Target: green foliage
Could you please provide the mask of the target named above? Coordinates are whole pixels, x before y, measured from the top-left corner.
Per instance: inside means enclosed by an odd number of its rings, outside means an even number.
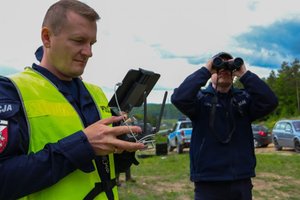
[[[299,115],[300,107],[300,67],[299,60],[296,59],[290,64],[286,62],[283,62],[279,70],[277,75],[273,70],[267,79],[267,83],[275,93],[277,96],[279,101],[279,105],[276,110],[273,114],[277,116],[277,118],[290,117]]]
[[[164,110],[162,117],[161,128],[162,129],[168,129],[172,128],[172,127],[177,120],[178,118],[182,116],[181,112],[177,110],[177,108],[172,104],[166,104]],[[157,125],[159,117],[161,110],[161,104],[148,104],[147,107],[147,120],[151,125],[155,127]],[[144,107],[142,106],[140,107],[135,108],[131,111],[130,115],[134,116],[139,120],[143,120],[144,118]]]
[[[173,104],[167,103],[169,104],[165,104],[163,115],[163,118],[166,119],[171,119],[178,118],[182,115]],[[160,114],[162,105],[160,104],[150,104],[150,102],[147,106],[147,113],[148,113],[147,117],[150,118],[158,118],[159,114]],[[143,118],[144,108],[143,106],[135,108],[134,108],[131,113],[134,115],[138,115],[139,117]]]
[[[264,121],[269,128],[273,127],[273,126],[278,119],[295,117],[300,115],[300,64],[298,59],[295,59],[292,63],[283,62],[277,73],[273,69],[270,73],[269,77],[263,80],[269,85],[276,95],[279,101],[279,105],[276,110],[264,118],[259,121]],[[234,81],[234,86],[239,88],[243,88],[242,84],[238,81]]]
[[[159,144],[163,143],[167,143],[167,136],[165,135],[157,134],[156,133],[154,137],[155,143]]]

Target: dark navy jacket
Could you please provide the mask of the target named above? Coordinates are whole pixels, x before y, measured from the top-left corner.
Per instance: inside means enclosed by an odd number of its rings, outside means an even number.
[[[27,155],[29,141],[29,137],[23,109],[16,89],[12,83],[6,77],[0,77],[0,108],[10,105],[12,109],[4,109],[0,111],[0,120],[8,121],[8,142],[6,147],[0,154],[0,199],[15,199],[42,189],[51,185],[58,181],[76,169],[79,169],[87,173],[95,170],[92,161],[95,157],[94,152],[85,135],[82,131],[73,134],[68,137],[61,140],[56,143],[48,144],[40,151],[34,154]],[[85,127],[100,119],[96,111],[96,107],[81,80],[77,78],[70,82],[66,81],[61,81],[43,67],[33,64],[33,68],[41,73],[54,83],[62,94],[67,98],[80,115],[84,123]]]
[[[278,103],[277,98],[268,86],[256,75],[248,71],[240,78],[240,82],[244,85],[244,90],[232,88],[229,93],[223,94],[215,92],[214,88],[210,85],[205,89],[201,89],[207,82],[211,75],[207,69],[203,67],[187,77],[179,87],[175,89],[171,99],[172,103],[183,113],[191,119],[193,124],[193,130],[190,148],[190,167],[191,171],[190,178],[192,182],[205,181],[228,181],[254,177],[256,163],[251,125],[253,121],[262,117],[268,114],[275,109]],[[217,94],[217,102],[215,105],[215,112],[211,112],[213,105],[213,97]],[[229,142],[223,142],[229,138]],[[209,126],[210,122],[213,126]]]

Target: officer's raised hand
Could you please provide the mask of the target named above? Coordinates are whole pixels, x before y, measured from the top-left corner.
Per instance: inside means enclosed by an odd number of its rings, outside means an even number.
[[[239,77],[239,78],[243,76],[247,71],[245,64],[243,64],[239,69],[234,71],[233,74],[235,76]]]
[[[213,68],[212,64],[213,66],[213,59],[209,59],[205,65],[205,68],[212,74],[218,72]]]

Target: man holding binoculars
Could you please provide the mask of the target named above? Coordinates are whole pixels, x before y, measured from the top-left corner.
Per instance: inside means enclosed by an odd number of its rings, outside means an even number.
[[[251,125],[252,122],[268,114],[274,110],[278,104],[277,98],[265,82],[263,81],[255,74],[246,69],[243,59],[234,57],[228,53],[222,52],[214,56],[206,64],[206,65],[187,77],[174,92],[171,98],[172,103],[184,114],[190,118],[193,124],[193,130],[190,148],[190,179],[195,183],[195,200],[215,200],[219,199],[226,200],[248,200],[252,199],[252,183],[251,178],[255,176],[255,170],[256,162]],[[233,88],[233,80],[235,76],[239,78],[239,81],[243,84],[244,89]],[[206,88],[202,88],[210,78],[211,82]]]

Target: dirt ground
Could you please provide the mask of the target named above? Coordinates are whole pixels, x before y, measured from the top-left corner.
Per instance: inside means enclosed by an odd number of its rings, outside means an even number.
[[[273,189],[275,188],[282,187],[282,182],[288,182],[294,185],[300,185],[300,181],[298,180],[293,179],[290,177],[281,176],[271,173],[258,173],[256,177],[252,179],[252,181],[254,186],[254,190],[260,194],[260,196],[264,196],[265,197],[252,198],[255,200],[259,200],[266,199],[266,197],[270,197],[270,193],[272,193],[272,198],[270,199],[288,199],[290,198],[289,194]],[[282,151],[276,151],[273,144],[270,144],[268,147],[264,148],[256,148],[255,150],[256,154],[265,153],[275,153],[288,156],[288,155],[297,154],[293,149],[284,148]],[[273,180],[271,181],[265,181],[267,180]]]
[[[260,148],[256,148],[255,151],[257,153],[272,153],[276,152],[276,153],[285,155],[286,154],[288,155],[293,154],[297,154],[293,149],[285,148],[281,151],[276,151],[273,144],[272,143],[267,146],[269,147]]]

